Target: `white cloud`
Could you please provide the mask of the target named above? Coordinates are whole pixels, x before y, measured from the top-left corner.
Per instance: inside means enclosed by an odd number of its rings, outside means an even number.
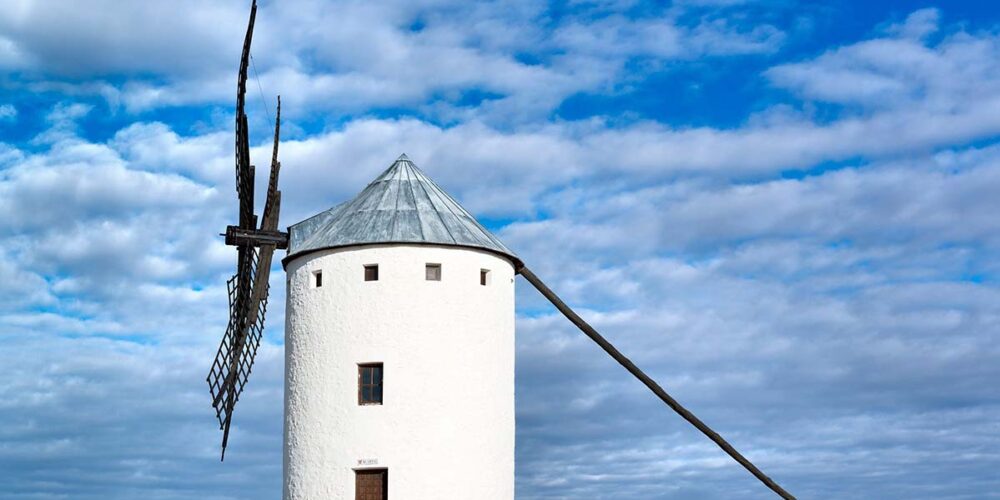
[[[18,46],[14,41],[7,37],[0,35],[0,66],[4,66],[9,67],[22,65],[24,57]]]
[[[84,117],[93,109],[93,105],[80,103],[62,102],[58,104],[46,115],[45,120],[49,127],[46,131],[36,136],[32,142],[35,144],[53,144],[65,140],[75,138],[77,131],[77,120]]]
[[[627,17],[628,6],[594,7],[560,22],[553,34],[546,32],[549,12],[536,2],[506,2],[498,4],[470,4],[466,2],[402,2],[377,6],[354,2],[326,3],[309,0],[282,3],[279,9],[268,3],[260,5],[253,48],[265,88],[285,94],[290,116],[334,109],[353,113],[375,107],[407,106],[449,120],[465,115],[460,98],[470,90],[492,96],[493,104],[478,111],[481,120],[490,117],[498,122],[520,122],[545,116],[570,94],[604,89],[623,78],[624,63],[635,57],[656,61],[773,52],[784,40],[780,30],[765,23],[744,29],[742,20],[730,20],[712,8],[690,6],[657,10],[642,17]],[[238,56],[246,15],[242,2],[204,3],[187,1],[169,6],[139,3],[124,8],[103,3],[72,6],[54,11],[34,2],[22,2],[0,24],[0,36],[7,36],[20,56],[7,62],[7,68],[52,76],[33,86],[69,87],[72,93],[94,93],[133,112],[168,106],[228,102],[232,93],[232,71]],[[691,12],[712,14],[691,26],[681,23],[680,16]],[[609,7],[623,14],[591,21],[589,10],[601,12]],[[56,45],[48,35],[56,30],[63,36]]]
[[[540,275],[627,354],[777,480],[801,497],[974,497],[995,489],[1000,446],[991,426],[1000,405],[993,387],[998,375],[997,196],[1000,156],[995,140],[1000,99],[993,91],[993,35],[957,33],[931,44],[900,37],[863,41],[767,75],[807,97],[862,107],[827,122],[784,108],[769,109],[735,128],[681,128],[646,122],[611,129],[605,121],[535,122],[510,130],[468,117],[449,127],[412,119],[363,118],[282,144],[283,226],[353,195],[402,151],[478,215],[515,218],[499,234]],[[74,498],[271,498],[280,485],[281,333],[284,277],[275,268],[266,342],[241,405],[230,458],[217,464],[218,438],[202,378],[225,325],[225,279],[233,268],[232,251],[216,236],[235,215],[231,131],[185,134],[164,123],[132,123],[105,140],[89,141],[77,136],[75,122],[92,110],[68,102],[50,113],[51,130],[25,148],[0,144],[0,213],[15,215],[0,221],[0,302],[0,478],[14,495],[73,492]],[[520,282],[518,286],[518,498],[652,498],[763,498],[764,489],[663,406]],[[471,25],[485,24],[475,40],[451,40],[443,12],[453,5],[393,9],[384,24],[387,62],[450,47],[454,58],[486,72],[495,52],[540,42],[530,25],[505,34],[487,6],[461,11]],[[513,96],[532,77],[560,85],[561,61],[541,68],[501,58],[506,75],[496,85]],[[355,72],[359,82],[383,82],[394,99],[421,99],[441,65],[428,65],[411,88],[385,76],[389,67]],[[618,55],[660,49],[632,46],[634,26],[607,27]],[[839,94],[807,77],[836,69],[857,85]],[[354,65],[369,55],[361,37],[355,54],[323,53],[324,64]],[[318,73],[306,66],[264,69],[310,85]],[[968,81],[948,84],[933,77],[931,68],[960,69]],[[459,71],[444,78],[452,88],[479,83]],[[335,96],[337,84],[318,79],[315,92]],[[531,19],[539,13],[525,3],[508,15]],[[307,24],[289,38],[318,36],[316,24]],[[360,4],[344,18],[352,22],[372,13]],[[788,180],[779,173],[796,167],[813,173]],[[895,92],[904,96],[871,105],[875,95]],[[269,143],[255,146],[252,158],[267,158]],[[427,26],[408,33],[418,10]],[[310,7],[269,16],[331,11]],[[927,25],[932,17],[921,13],[907,22]]]
[[[16,121],[18,113],[17,109],[14,105],[10,104],[4,104],[0,106],[0,122],[11,122]]]
[[[905,38],[921,39],[935,32],[939,29],[939,25],[941,14],[939,10],[935,8],[926,8],[915,11],[907,16],[903,23],[891,25],[886,31],[891,34],[895,34]]]
[[[973,34],[962,31],[949,34],[934,44],[912,34],[914,30],[924,33],[937,28],[938,16],[934,9],[913,13],[899,30],[901,35],[868,40],[829,51],[814,60],[776,66],[765,74],[777,85],[791,90],[807,98],[836,103],[860,105],[868,109],[927,109],[936,112],[961,112],[995,100],[998,96],[997,87],[1000,70],[995,56],[1000,49],[1000,36],[991,32]]]
[[[78,223],[80,216],[95,217],[104,220],[127,219],[135,215],[134,211],[146,208],[171,209],[202,203],[213,195],[209,189],[175,175],[162,175],[131,169],[109,148],[76,140],[68,140],[60,143],[47,155],[26,155],[23,160],[5,170],[3,180],[0,184],[0,209],[7,213],[17,213],[19,217],[6,219],[0,222],[0,231],[8,232],[31,228],[49,228],[61,231]]]
[[[56,299],[49,289],[48,283],[41,275],[26,270],[18,266],[12,258],[4,252],[0,254],[0,282],[4,283],[4,287],[0,287],[0,311],[13,311],[22,310],[30,307],[50,305],[54,303]]]
[[[8,70],[27,70],[73,76],[107,75],[123,71],[160,72],[166,69],[189,75],[224,61],[227,48],[239,48],[247,16],[247,3],[240,1],[208,3],[187,0],[168,4],[137,3],[125,4],[108,0],[100,0],[84,3],[65,3],[56,8],[49,4],[28,0],[5,0],[2,6],[5,15],[0,20],[0,40],[7,39],[10,51],[20,56],[5,60],[0,55],[0,64],[4,63]]]
[[[803,497],[833,494],[829,483],[815,479],[819,469],[845,475],[880,466],[893,481],[875,488],[891,496],[897,484],[926,485],[929,480],[907,472],[909,456],[931,457],[960,481],[983,473],[960,457],[975,453],[983,464],[996,463],[994,443],[964,441],[961,432],[978,432],[990,410],[989,380],[995,379],[995,287],[954,281],[954,273],[978,266],[976,245],[992,245],[994,203],[988,192],[999,170],[995,148],[956,150],[916,159],[878,162],[796,180],[763,179],[732,187],[705,171],[688,180],[650,178],[642,170],[616,169],[614,176],[634,177],[605,184],[588,136],[604,132],[551,125],[530,133],[501,133],[479,124],[443,129],[413,120],[360,120],[332,133],[286,143],[283,152],[287,213],[305,215],[351,194],[404,148],[460,198],[476,205],[484,178],[549,213],[550,221],[511,225],[501,236],[613,341],[779,481]],[[0,456],[7,470],[35,470],[35,478],[76,482],[52,466],[53,461],[70,464],[84,475],[106,477],[79,458],[98,443],[116,469],[104,482],[123,492],[158,488],[163,499],[188,496],[168,475],[197,476],[215,461],[217,438],[196,358],[210,359],[225,316],[223,281],[231,263],[214,236],[224,224],[230,191],[228,138],[218,133],[184,138],[163,124],[135,124],[101,145],[66,137],[41,153],[19,153],[4,175],[5,200],[59,198],[64,205],[15,209],[34,216],[2,242],[17,271],[53,280],[50,291],[35,277],[40,304],[58,296],[56,312],[14,311],[0,316],[14,358],[0,383],[8,446]],[[558,316],[519,318],[519,495],[599,497],[611,483],[624,496],[762,494],[757,484],[643,392],[642,388]],[[253,495],[277,489],[280,449],[280,346],[267,342],[242,407],[232,457],[258,473],[223,487]],[[521,283],[518,302],[529,311],[542,303]],[[855,452],[876,436],[892,444],[888,449]],[[948,405],[949,396],[979,402],[963,412]],[[134,400],[125,395],[157,386],[158,398]],[[892,420],[898,433],[885,437],[877,423]],[[104,490],[78,485],[79,496],[100,496]],[[269,325],[281,325],[280,299],[269,317]],[[20,475],[11,488],[29,492],[33,486]],[[896,395],[887,406],[872,405],[888,391]],[[283,281],[276,271],[272,291],[280,298]],[[209,498],[220,485],[199,484]],[[113,412],[124,396],[128,410]],[[945,241],[954,250],[934,252]],[[828,247],[847,238],[851,246]],[[99,199],[120,208],[107,211]]]
[[[204,358],[208,343],[193,347],[165,344],[150,346],[123,341],[89,338],[68,339],[50,335],[48,329],[35,327],[37,333],[6,333],[0,359],[6,368],[0,375],[0,413],[6,425],[0,430],[1,458],[6,495],[33,497],[50,490],[85,499],[144,497],[158,499],[206,498],[215,500],[245,498],[248,491],[265,496],[280,495],[280,463],[269,459],[281,453],[281,406],[264,403],[280,395],[280,351],[265,345],[259,356],[263,362],[254,368],[255,383],[241,398],[242,413],[236,417],[229,456],[223,464],[218,459],[219,436],[205,394],[203,367],[191,360]],[[176,483],[176,477],[185,477],[183,485]]]
[[[537,208],[535,195],[575,180],[613,179],[634,185],[656,180],[685,178],[750,179],[772,176],[783,170],[807,169],[820,162],[845,160],[861,156],[879,158],[936,151],[951,144],[961,144],[989,138],[1000,129],[1000,98],[957,114],[935,114],[928,111],[901,111],[819,125],[802,118],[750,125],[732,130],[710,128],[676,129],[649,122],[612,130],[600,122],[554,124],[504,133],[476,121],[446,128],[411,119],[395,120],[362,119],[348,123],[344,129],[288,142],[284,146],[286,192],[302,200],[304,206],[321,207],[354,193],[344,185],[359,185],[387,166],[400,152],[407,152],[422,166],[429,168],[440,183],[462,195],[476,211],[492,215],[531,215]]]

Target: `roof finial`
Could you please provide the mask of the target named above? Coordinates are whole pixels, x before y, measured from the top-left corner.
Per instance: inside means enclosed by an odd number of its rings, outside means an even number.
[[[403,161],[411,161],[408,156],[404,153],[403,153],[397,158],[396,162]]]

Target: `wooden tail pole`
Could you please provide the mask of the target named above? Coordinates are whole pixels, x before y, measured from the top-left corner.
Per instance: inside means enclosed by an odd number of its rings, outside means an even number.
[[[652,379],[641,370],[569,307],[533,273],[526,267],[522,267],[518,272],[556,307],[559,311],[627,370],[644,384],[666,404],[682,417],[693,425],[764,484],[778,495],[787,500],[795,500],[795,497],[781,487],[761,471],[719,435],[673,398]]]

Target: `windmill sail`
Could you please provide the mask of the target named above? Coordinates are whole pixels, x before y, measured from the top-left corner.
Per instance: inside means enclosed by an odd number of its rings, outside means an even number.
[[[237,246],[237,271],[227,283],[229,298],[229,321],[207,379],[220,428],[223,432],[222,451],[223,460],[228,442],[234,409],[251,373],[255,357],[262,338],[269,288],[269,276],[274,249],[287,247],[287,234],[277,230],[280,207],[280,192],[277,187],[280,164],[277,159],[280,128],[280,96],[277,113],[270,175],[261,226],[257,227],[258,217],[253,213],[255,168],[250,163],[247,118],[244,110],[247,75],[256,9],[255,0],[252,6],[239,69],[235,126],[236,189],[239,202],[239,225],[226,227],[226,244]]]

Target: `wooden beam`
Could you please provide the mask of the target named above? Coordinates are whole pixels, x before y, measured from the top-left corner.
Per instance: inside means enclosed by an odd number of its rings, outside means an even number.
[[[267,230],[250,230],[231,225],[227,227],[225,235],[225,244],[233,246],[250,246],[261,247],[267,245],[271,245],[278,249],[286,249],[288,246],[289,236],[286,232]]]
[[[673,398],[651,378],[641,370],[577,314],[567,305],[533,273],[526,267],[522,267],[518,272],[556,307],[561,313],[603,349],[621,365],[644,384],[667,405],[719,446],[724,451],[764,484],[778,495],[787,500],[796,500],[794,497],[761,471],[718,434]]]

